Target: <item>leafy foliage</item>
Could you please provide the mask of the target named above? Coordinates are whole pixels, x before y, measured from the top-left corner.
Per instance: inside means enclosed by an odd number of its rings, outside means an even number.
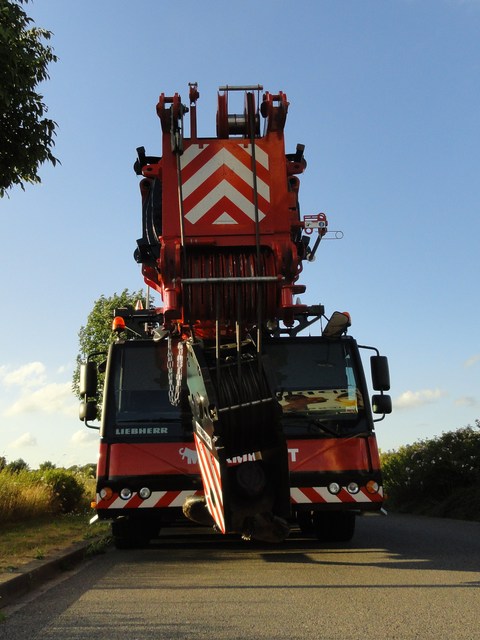
[[[88,317],[85,325],[80,328],[79,333],[79,353],[77,356],[77,364],[73,376],[72,388],[75,394],[78,395],[79,387],[79,368],[81,363],[86,361],[88,355],[95,352],[107,352],[110,344],[114,339],[116,335],[111,331],[114,309],[129,306],[134,306],[139,299],[144,301],[144,295],[142,291],[138,291],[130,292],[127,288],[119,294],[115,293],[109,297],[102,296],[94,302],[94,306]],[[99,377],[100,387],[103,387],[101,375]]]
[[[52,489],[55,501],[57,502],[60,513],[70,513],[80,508],[84,494],[84,488],[82,484],[75,475],[67,470],[60,468],[51,468],[42,472],[41,480]]]
[[[89,463],[81,466],[77,465],[74,465],[68,468],[68,472],[79,475],[85,479],[95,479],[96,475],[96,471],[97,465],[94,463]]]
[[[36,90],[38,84],[49,78],[47,70],[49,63],[58,61],[51,47],[43,43],[51,38],[51,32],[45,29],[31,26],[32,21],[20,5],[29,0],[0,0],[0,197],[4,196],[8,189],[17,184],[24,188],[24,183],[37,183],[42,182],[37,172],[39,165],[49,160],[54,166],[58,160],[52,154],[56,124],[53,120],[45,117],[47,109],[42,96]]]
[[[50,461],[45,461],[39,465],[39,470],[41,471],[45,471],[56,468],[56,465]]]
[[[476,420],[475,426],[469,426],[453,431],[447,432],[433,439],[424,440],[402,447],[397,451],[393,451],[382,454],[382,466],[389,503],[392,507],[402,510],[444,515],[451,513],[452,505],[460,499],[465,499],[474,487],[476,492],[480,481],[480,420]],[[480,503],[477,512],[480,520]],[[463,513],[463,518],[469,514]]]
[[[21,472],[29,469],[29,467],[26,461],[25,461],[21,458],[19,458],[5,465],[5,469],[11,473],[17,473],[17,474]]]

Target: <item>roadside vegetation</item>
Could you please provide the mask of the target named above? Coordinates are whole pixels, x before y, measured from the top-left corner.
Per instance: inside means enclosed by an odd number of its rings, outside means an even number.
[[[45,462],[36,470],[31,470],[22,458],[9,463],[0,456],[0,518],[2,533],[2,545],[0,545],[0,572],[13,571],[22,565],[36,559],[43,559],[56,550],[63,548],[75,542],[91,539],[92,548],[98,552],[103,543],[108,541],[108,525],[89,525],[89,520],[93,513],[90,509],[90,502],[94,498],[95,486],[95,464],[67,469],[57,468],[51,462]]]
[[[387,495],[387,508],[392,510],[433,516],[480,521],[480,420],[476,420],[474,426],[469,425],[454,431],[445,432],[436,438],[418,441],[410,445],[401,447],[396,451],[389,451],[381,454],[384,481]]]
[[[37,517],[76,513],[87,510],[94,495],[94,465],[87,465],[83,467],[73,467],[69,469],[57,468],[51,462],[45,462],[36,470],[31,470],[21,458],[8,464],[4,458],[0,458],[0,521],[4,523],[22,521]]]

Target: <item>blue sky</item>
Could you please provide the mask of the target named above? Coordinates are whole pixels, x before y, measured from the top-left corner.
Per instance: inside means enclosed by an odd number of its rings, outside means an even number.
[[[144,287],[140,271],[132,256],[142,221],[137,177],[132,170],[136,147],[144,145],[150,154],[160,154],[160,125],[154,109],[160,93],[188,95],[188,82],[199,82],[200,99],[198,103],[199,136],[214,136],[217,88],[225,84],[261,84],[273,94],[283,90],[291,103],[286,128],[287,152],[293,152],[298,141],[306,145],[307,170],[301,179],[300,200],[303,214],[327,212],[330,228],[344,231],[343,240],[323,242],[315,263],[306,265],[300,281],[308,286],[302,302],[324,304],[328,313],[347,309],[352,315],[351,333],[360,343],[375,345],[390,359],[394,413],[376,426],[380,448],[387,450],[472,423],[480,416],[480,347],[477,326],[480,310],[478,290],[480,218],[479,152],[480,148],[480,0],[245,0],[242,4],[213,0],[185,0],[181,3],[114,0],[92,1],[36,0],[26,8],[37,24],[54,32],[52,44],[60,61],[50,67],[51,79],[40,87],[52,118],[59,124],[55,151],[62,165],[41,168],[42,185],[13,190],[0,202],[1,256],[0,453],[11,460],[21,457],[34,467],[45,460],[66,466],[96,461],[98,437],[77,419],[77,401],[70,389],[80,326],[85,323],[94,301],[101,295]]]

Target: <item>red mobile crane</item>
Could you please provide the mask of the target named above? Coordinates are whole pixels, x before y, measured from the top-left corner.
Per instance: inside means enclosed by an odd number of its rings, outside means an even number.
[[[286,538],[292,520],[322,539],[349,539],[353,533],[356,512],[382,508],[381,475],[368,391],[356,340],[345,334],[350,322],[348,314],[334,313],[318,337],[301,336],[300,332],[325,316],[322,305],[306,306],[294,299],[306,289],[297,283],[303,261],[312,259],[329,226],[325,214],[299,216],[299,177],[306,165],[301,144],[292,155],[285,153],[283,132],[289,104],[284,93],[260,95],[262,87],[220,87],[215,138],[199,138],[196,119],[197,85],[191,84],[188,108],[179,97],[161,94],[157,107],[162,129],[162,157],[150,157],[139,147],[135,169],[141,180],[143,234],[135,253],[147,285],[160,293],[164,306],[160,309],[117,310],[117,330],[129,329],[137,339],[120,339],[112,345],[107,359],[97,490],[97,515],[113,519],[113,532],[119,544],[152,538],[161,526],[177,517],[180,506],[191,520],[212,525],[222,533],[236,532],[247,538],[276,541]],[[390,413],[388,362],[377,352],[371,359],[373,387],[381,393],[372,397],[374,413]],[[88,423],[95,415],[96,367],[94,354],[81,372],[82,418]],[[244,93],[243,113],[229,113],[229,96]],[[190,137],[185,136],[184,117],[190,111]],[[318,234],[312,248],[309,241],[314,230]]]

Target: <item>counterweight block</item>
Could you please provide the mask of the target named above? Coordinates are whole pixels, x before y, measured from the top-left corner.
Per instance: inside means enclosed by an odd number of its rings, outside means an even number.
[[[204,504],[221,532],[241,533],[243,537],[272,542],[280,542],[288,536],[289,528],[286,521],[290,514],[290,496],[287,448],[280,421],[281,411],[268,385],[261,360],[258,356],[253,343],[247,343],[238,354],[235,345],[222,345],[218,359],[215,347],[198,343],[189,343],[187,357],[187,380],[190,404],[192,409],[195,439],[205,495]]]

